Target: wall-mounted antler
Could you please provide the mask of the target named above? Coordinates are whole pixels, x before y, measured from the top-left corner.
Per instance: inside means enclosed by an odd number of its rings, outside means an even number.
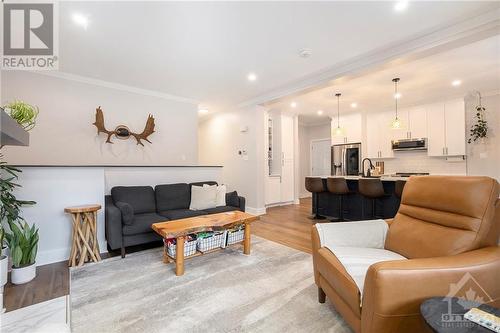
[[[137,134],[130,131],[127,126],[121,125],[117,126],[114,131],[109,131],[105,128],[103,111],[99,106],[96,110],[96,121],[92,124],[97,127],[97,133],[100,134],[101,132],[106,134],[107,138],[106,143],[113,143],[110,139],[113,134],[120,139],[128,139],[131,135],[137,140],[137,144],[144,146],[141,140],[144,140],[150,143],[153,143],[147,138],[155,132],[154,129],[155,125],[153,116],[149,115],[144,129],[142,133]]]

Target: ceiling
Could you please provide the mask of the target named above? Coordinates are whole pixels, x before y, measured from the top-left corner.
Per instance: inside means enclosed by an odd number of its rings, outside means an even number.
[[[386,45],[397,43],[498,7],[499,3],[474,1],[468,2],[410,2],[408,9],[400,13],[394,12],[394,2],[164,2],[60,1],[60,71],[73,74],[183,97],[197,101],[212,112],[223,110],[288,83]],[[72,20],[74,13],[88,17],[88,27],[84,29]],[[313,53],[307,58],[298,57],[299,49],[308,48]],[[255,82],[250,82],[245,78],[250,71],[259,76]],[[407,87],[411,77],[407,75],[403,77],[402,87]],[[367,87],[363,93],[374,88]]]
[[[330,117],[335,117],[337,110],[337,100],[334,93],[341,92],[340,113],[381,111],[394,109],[394,84],[391,80],[395,77],[401,77],[398,88],[402,96],[399,100],[399,107],[419,105],[466,95],[472,91],[476,90],[484,92],[500,91],[500,34],[474,43],[404,64],[398,65],[390,65],[381,70],[377,70],[352,78],[339,78],[326,87],[297,96],[283,98],[269,107],[284,110],[288,110],[299,114],[300,122],[305,125],[314,125],[328,122]],[[451,86],[454,79],[463,82],[458,86]],[[293,100],[298,104],[294,110],[290,105]],[[351,103],[357,103],[356,109],[351,107]],[[323,110],[323,115],[318,115],[317,110]]]

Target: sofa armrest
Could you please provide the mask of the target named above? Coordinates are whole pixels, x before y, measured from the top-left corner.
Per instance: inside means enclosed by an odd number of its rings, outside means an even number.
[[[116,249],[121,248],[122,244],[122,217],[120,209],[114,205],[113,201],[111,196],[105,196],[105,233],[106,239],[108,244],[111,249]]]
[[[245,197],[241,196],[238,196],[239,202],[239,207],[238,207],[240,211],[245,212],[246,201]]]
[[[423,258],[375,263],[369,268],[365,280],[363,298],[363,312],[362,331],[378,332],[378,328],[399,317],[398,325],[403,324],[400,320],[420,320],[420,306],[423,301],[431,297],[442,296],[462,296],[471,287],[478,297],[483,297],[484,302],[499,306],[500,300],[500,247],[492,246],[456,255],[444,257]],[[461,290],[462,286],[466,290]]]
[[[346,222],[334,223],[319,223],[314,226],[317,229],[321,247],[333,248],[334,247],[353,247],[376,248],[383,249],[388,228],[387,222],[383,220],[371,220],[367,221]]]

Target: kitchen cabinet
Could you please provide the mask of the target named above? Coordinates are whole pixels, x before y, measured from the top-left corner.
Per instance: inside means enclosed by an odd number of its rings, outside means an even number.
[[[379,158],[392,158],[393,156],[391,141],[394,137],[394,132],[390,128],[391,121],[393,120],[394,114],[391,112],[382,112],[384,113],[368,114],[367,117],[367,149],[364,155],[366,157],[374,159]]]
[[[281,176],[277,175],[277,176],[270,175],[272,176],[267,176],[265,201],[266,205],[277,203],[281,202]]]
[[[428,156],[454,156],[465,155],[465,108],[463,99],[444,102],[446,103],[438,103],[427,106],[428,150]]]
[[[342,136],[335,136],[335,130],[338,125],[337,118],[333,119],[331,123],[331,128],[332,136],[331,134],[332,141],[332,145],[339,144],[360,143],[362,139],[362,117],[360,113],[353,113],[340,116],[340,125],[344,131]]]
[[[427,138],[427,111],[425,107],[415,107],[413,108],[409,108],[401,109],[398,113],[398,117],[402,123],[402,128],[396,130],[391,128],[391,139],[396,140],[416,138]]]

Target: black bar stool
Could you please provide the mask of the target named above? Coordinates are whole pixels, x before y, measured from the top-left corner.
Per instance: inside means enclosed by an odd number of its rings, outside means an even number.
[[[396,197],[400,200],[401,200],[402,195],[404,187],[406,183],[407,182],[402,180],[399,180],[395,181],[395,191],[394,193]]]
[[[324,186],[323,179],[318,177],[306,177],[305,180],[305,187],[307,191],[311,192],[313,196],[313,200],[314,200],[316,204],[316,208],[314,212],[314,215],[310,218],[315,219],[325,219],[325,217],[320,215],[319,214],[319,197],[318,193],[325,192],[325,188]]]
[[[349,189],[345,178],[341,177],[327,178],[327,190],[331,193],[337,195],[339,199],[339,211],[338,218],[333,219],[332,222],[344,221],[344,213],[343,200],[344,196],[353,193]]]
[[[385,218],[382,216],[376,216],[376,200],[384,198],[389,196],[385,192],[381,180],[377,178],[360,178],[358,181],[358,189],[360,194],[364,197],[372,201],[372,214],[370,218],[374,219],[377,218]],[[364,217],[364,205],[362,205],[362,214]]]

